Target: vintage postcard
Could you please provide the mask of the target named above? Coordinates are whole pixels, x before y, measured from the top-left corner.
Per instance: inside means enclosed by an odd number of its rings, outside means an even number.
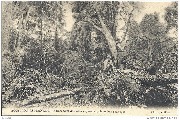
[[[121,116],[125,115],[142,116],[177,116],[178,98],[178,2],[152,2],[130,1],[7,1],[2,1],[1,6],[1,73],[1,116],[22,115],[53,115],[57,116],[62,115],[116,115]]]

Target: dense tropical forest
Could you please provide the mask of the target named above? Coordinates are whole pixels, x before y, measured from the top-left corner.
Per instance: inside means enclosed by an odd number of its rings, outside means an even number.
[[[117,106],[122,107],[127,106],[150,107],[177,107],[178,103],[177,89],[178,77],[177,79],[178,59],[178,41],[177,37],[178,25],[178,6],[177,2],[172,2],[165,6],[161,12],[146,13],[142,14],[148,3],[142,2],[120,2],[116,1],[102,2],[83,2],[41,1],[29,1],[27,2],[17,1],[11,2],[2,2],[2,13],[1,17],[2,25],[2,62],[2,107],[7,107],[13,105],[18,107],[25,106],[46,106],[51,105],[51,107],[63,105],[66,106],[84,106],[88,105],[107,106]],[[136,20],[139,14],[140,20]]]

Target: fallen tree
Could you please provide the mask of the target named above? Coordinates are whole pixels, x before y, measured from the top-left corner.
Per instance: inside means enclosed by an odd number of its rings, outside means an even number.
[[[26,106],[38,103],[49,101],[55,99],[62,98],[62,97],[74,95],[74,94],[82,89],[83,88],[78,88],[76,89],[72,90],[74,91],[70,91],[66,90],[68,91],[64,91],[57,93],[51,94],[39,97],[32,96],[31,99],[32,100],[27,100],[27,99],[22,102],[21,106]]]

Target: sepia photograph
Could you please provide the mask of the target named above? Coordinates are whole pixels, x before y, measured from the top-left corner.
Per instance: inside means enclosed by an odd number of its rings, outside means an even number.
[[[178,2],[174,1],[170,2],[113,1],[1,1],[1,116],[20,115],[41,115],[45,116],[52,115],[58,116],[63,115],[115,115],[166,116],[178,116],[178,108]]]

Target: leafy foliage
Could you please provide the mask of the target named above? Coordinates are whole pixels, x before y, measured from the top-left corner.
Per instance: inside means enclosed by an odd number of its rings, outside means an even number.
[[[172,5],[166,8],[165,19],[166,20],[168,25],[168,29],[172,27],[176,27],[177,29],[178,25],[177,23],[179,22],[177,22],[178,18],[178,4],[179,3],[175,2],[173,3],[172,4]]]
[[[9,4],[12,8],[11,18],[13,22],[9,28],[8,36],[2,40],[8,39],[8,47],[2,50],[2,98],[4,107],[9,104],[19,101],[29,101],[41,99],[42,96],[51,95],[65,91],[74,91],[73,94],[68,95],[68,99],[72,99],[74,102],[68,104],[87,105],[93,104],[103,106],[137,106],[141,107],[148,106],[159,106],[157,107],[170,106],[177,107],[177,68],[178,64],[177,49],[177,42],[174,42],[174,38],[167,35],[168,31],[172,28],[177,26],[177,4],[175,3],[168,7],[164,18],[167,22],[167,26],[159,22],[159,16],[157,13],[145,15],[140,23],[134,21],[134,12],[140,9],[138,4],[131,2],[126,3],[114,2],[71,2],[75,22],[71,32],[64,30],[65,24],[63,6],[67,2],[30,1],[26,2],[14,1]],[[123,41],[119,42],[116,35],[117,28],[116,23],[118,19],[115,18],[120,15],[126,22],[122,40]],[[116,42],[122,43],[127,38],[125,52],[118,47]]]

